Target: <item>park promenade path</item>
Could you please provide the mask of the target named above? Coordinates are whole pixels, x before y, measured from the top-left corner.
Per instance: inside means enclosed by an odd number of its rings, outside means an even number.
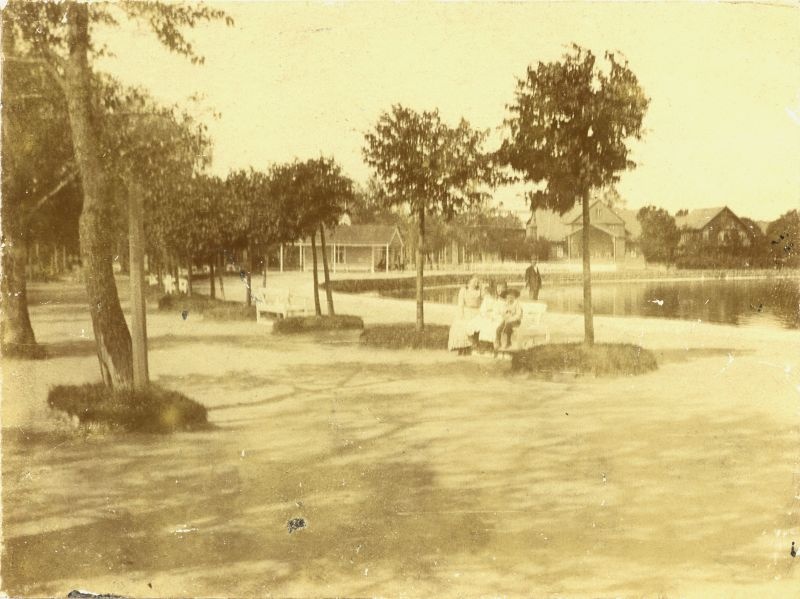
[[[597,339],[637,342],[657,352],[660,370],[642,377],[601,380],[563,376],[549,382],[507,372],[507,363],[430,351],[390,351],[361,347],[354,333],[278,337],[257,324],[207,322],[193,315],[149,312],[152,380],[185,393],[207,405],[214,430],[168,436],[76,434],[45,408],[46,391],[52,384],[89,382],[98,379],[89,320],[78,288],[34,286],[32,315],[38,339],[50,346],[52,358],[38,363],[3,363],[3,590],[13,596],[63,596],[73,588],[141,597],[211,596],[488,597],[793,597],[800,581],[788,547],[800,539],[799,458],[800,334],[796,331],[762,330],[677,321],[597,318]],[[367,323],[412,320],[414,302],[336,294],[338,312],[361,314]],[[563,339],[581,338],[581,315],[547,314],[550,327]],[[450,308],[428,304],[428,322],[449,323]],[[293,274],[274,283],[303,293],[309,282]],[[287,521],[303,517],[307,527],[289,534]]]

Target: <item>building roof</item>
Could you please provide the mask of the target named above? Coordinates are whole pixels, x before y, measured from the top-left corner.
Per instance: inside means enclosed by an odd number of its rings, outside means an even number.
[[[727,209],[726,205],[721,207],[705,208],[691,210],[687,215],[679,216],[675,217],[675,223],[679,229],[684,228],[694,230],[701,230],[710,222],[723,211]]]
[[[538,209],[534,211],[533,218],[529,221],[529,225],[536,224],[537,236],[552,241],[563,241],[570,232],[572,223],[579,224],[582,216],[582,207],[579,203],[562,216],[554,211],[546,209]],[[631,238],[636,239],[641,236],[641,226],[637,218],[636,211],[624,209],[612,209],[608,209],[622,220],[625,228]],[[605,224],[592,221],[591,225],[600,228]],[[591,203],[590,208],[597,202],[602,200],[596,200]],[[604,232],[610,233],[608,229],[602,228]]]
[[[383,246],[391,243],[396,234],[402,245],[403,241],[397,226],[393,225],[341,225],[332,230],[328,231],[328,239],[326,240],[328,244],[335,243],[339,245],[358,245],[362,246],[377,245]]]
[[[538,209],[533,212],[531,220],[529,220],[529,225],[536,225],[536,233],[538,237],[554,242],[563,241],[569,230],[568,226],[562,222],[562,218],[557,212],[546,209]]]

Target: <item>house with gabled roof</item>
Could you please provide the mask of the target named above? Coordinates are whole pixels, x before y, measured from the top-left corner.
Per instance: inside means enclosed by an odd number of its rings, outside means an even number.
[[[681,232],[681,237],[679,245],[685,245],[690,242],[700,240],[716,245],[723,245],[738,242],[745,246],[750,245],[752,235],[748,228],[733,211],[726,206],[696,209],[683,213],[679,213],[675,218],[676,225]]]
[[[326,230],[325,234],[328,262],[333,272],[367,271],[373,272],[405,269],[405,243],[397,225],[357,225],[341,224],[335,228]],[[299,241],[300,265],[302,270],[310,268],[313,260],[311,238]],[[317,234],[315,241],[317,253],[317,259],[320,264],[322,260],[320,238]]]
[[[590,251],[593,258],[615,261],[620,261],[630,256],[636,256],[638,252],[638,239],[641,233],[641,227],[634,211],[622,209],[612,209],[599,198],[590,203]],[[537,239],[547,239],[556,250],[555,255],[559,257],[577,258],[582,255],[582,242],[583,220],[581,203],[562,216],[550,210],[539,209],[534,211],[528,225],[528,236]]]

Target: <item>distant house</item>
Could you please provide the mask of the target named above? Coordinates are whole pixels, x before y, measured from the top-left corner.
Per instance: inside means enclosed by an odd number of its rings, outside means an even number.
[[[398,227],[391,225],[349,225],[343,224],[331,230],[326,230],[326,248],[329,266],[333,272],[367,271],[372,272],[404,269],[405,264],[405,244]],[[299,242],[301,269],[310,268],[313,260],[310,237]],[[319,235],[316,239],[317,256],[320,266],[322,258]]]
[[[638,252],[638,239],[642,231],[634,211],[619,209],[613,210],[598,198],[590,203],[590,253],[592,257],[612,261],[622,261],[628,256],[636,256]],[[582,206],[579,204],[562,216],[550,210],[535,210],[528,224],[528,236],[537,239],[545,239],[551,242],[554,257],[558,258],[567,257],[571,259],[582,256],[582,241],[583,225]]]
[[[716,245],[724,245],[737,241],[746,246],[750,245],[752,234],[744,223],[727,206],[721,207],[696,209],[683,214],[679,213],[675,218],[676,224],[681,233],[680,245],[684,245],[694,240],[701,240]]]
[[[548,241],[550,245],[550,254],[552,258],[559,259],[565,258],[567,253],[566,240],[566,236],[569,228],[564,224],[562,216],[552,210],[538,209],[533,211],[530,219],[528,220],[526,228],[526,237],[529,239]]]

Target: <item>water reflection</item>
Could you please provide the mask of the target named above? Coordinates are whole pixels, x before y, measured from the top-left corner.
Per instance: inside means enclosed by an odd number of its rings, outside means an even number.
[[[800,329],[800,279],[769,279],[729,280],[695,280],[644,282],[596,282],[592,289],[594,313],[601,315],[636,316],[673,318],[739,325],[763,325]],[[578,285],[555,287],[543,287],[539,299],[547,303],[551,311],[578,313],[583,311],[582,287]],[[442,303],[455,303],[458,288],[454,286],[428,288],[425,293],[426,300]],[[416,291],[412,289],[385,293],[390,297],[413,298]]]

